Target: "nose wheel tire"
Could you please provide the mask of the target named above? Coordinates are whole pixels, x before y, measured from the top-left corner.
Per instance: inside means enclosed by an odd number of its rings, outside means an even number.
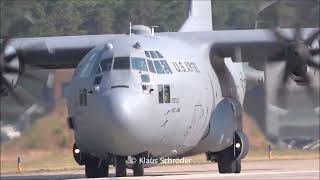
[[[144,167],[143,163],[136,162],[133,166],[133,175],[136,176],[143,176],[144,174]]]
[[[220,152],[218,158],[218,165],[219,173],[240,173],[241,169],[241,160],[235,160],[234,157],[233,146],[230,147]]]
[[[108,165],[109,165],[107,161],[105,160],[101,160],[100,162],[100,159],[89,155],[87,155],[85,163],[85,173],[87,178],[93,178],[108,177],[109,173],[109,169]]]
[[[116,177],[123,177],[127,176],[126,167],[126,163],[127,157],[125,156],[116,156],[116,160],[115,164],[116,170]]]

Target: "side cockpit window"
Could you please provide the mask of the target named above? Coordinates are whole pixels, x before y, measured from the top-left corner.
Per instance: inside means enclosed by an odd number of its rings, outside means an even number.
[[[113,70],[129,70],[130,68],[130,64],[129,57],[115,57],[114,60]]]
[[[111,71],[112,63],[112,58],[107,58],[109,59],[105,59],[101,61],[98,68],[97,73],[98,74],[108,71]]]

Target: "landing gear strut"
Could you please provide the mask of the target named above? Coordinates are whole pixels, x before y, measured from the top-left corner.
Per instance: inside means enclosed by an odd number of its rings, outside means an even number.
[[[133,167],[133,175],[136,176],[143,176],[144,174],[144,167],[143,163],[140,163],[139,160],[140,156],[136,156],[134,157],[136,160],[135,164],[134,162],[132,169]]]
[[[100,159],[96,157],[94,157],[90,155],[86,155],[85,166],[85,173],[87,178],[93,178],[108,177],[109,173],[108,162],[105,160]]]
[[[127,175],[126,168],[126,163],[127,157],[125,156],[116,156],[115,161],[116,159],[115,163],[116,173],[116,177],[125,177]]]

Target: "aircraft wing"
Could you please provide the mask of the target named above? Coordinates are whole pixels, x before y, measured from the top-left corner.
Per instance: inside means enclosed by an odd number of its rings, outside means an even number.
[[[108,41],[116,36],[122,36],[120,35],[87,35],[85,36],[69,36],[49,37],[29,38],[11,39],[6,48],[6,52],[10,54],[14,52],[17,55],[18,59],[26,65],[37,66],[46,69],[56,69],[75,68],[79,62],[90,50],[96,46]]]
[[[281,45],[276,37],[271,30],[265,29],[255,29],[251,30],[228,30],[205,32],[181,32],[177,33],[173,32],[163,33],[159,33],[160,36],[167,36],[173,38],[177,38],[188,42],[194,46],[208,47],[214,51],[214,53],[221,57],[233,57],[235,54],[235,48],[241,48],[242,60],[244,62],[260,61],[265,61],[267,57],[273,56],[277,51],[283,50]],[[294,39],[294,35],[295,29],[280,29],[279,32],[290,39]],[[304,38],[308,37],[318,29],[312,28],[306,28],[302,30],[302,37]]]

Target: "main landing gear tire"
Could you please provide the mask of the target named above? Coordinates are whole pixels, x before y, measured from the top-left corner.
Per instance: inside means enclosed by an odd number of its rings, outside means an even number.
[[[87,178],[93,178],[108,177],[109,173],[109,169],[108,165],[109,165],[107,161],[105,160],[101,160],[100,162],[100,159],[96,157],[90,156],[92,155],[87,155],[85,163],[85,173]]]
[[[233,146],[230,147],[220,152],[218,158],[218,165],[219,173],[240,173],[241,169],[241,160],[235,160],[234,156],[233,147]]]
[[[144,174],[144,167],[143,163],[139,163],[139,160],[137,160],[137,162],[133,164],[133,175],[136,176],[143,176]]]
[[[126,167],[127,169],[126,164],[127,157],[125,156],[116,156],[115,166],[116,168],[116,177],[123,177],[127,176]]]

